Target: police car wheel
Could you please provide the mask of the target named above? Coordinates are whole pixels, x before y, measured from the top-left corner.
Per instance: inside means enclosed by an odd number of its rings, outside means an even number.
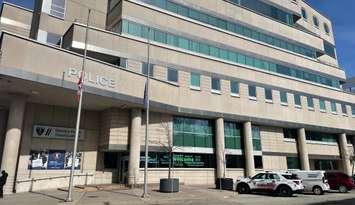
[[[281,196],[292,196],[292,191],[289,187],[285,186],[282,186],[278,188],[278,194]]]
[[[313,189],[313,193],[316,195],[323,195],[324,193],[323,189],[321,187],[317,186],[316,185]]]
[[[250,189],[248,185],[246,184],[240,184],[239,186],[238,184],[237,191],[239,194],[246,194],[250,192]]]

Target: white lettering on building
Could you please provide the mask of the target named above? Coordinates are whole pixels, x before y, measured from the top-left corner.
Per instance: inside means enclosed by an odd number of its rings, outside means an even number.
[[[84,78],[84,82],[87,83],[98,86],[106,88],[115,88],[116,86],[116,81],[106,76],[103,76],[95,74],[89,72],[85,72]],[[81,74],[81,70],[75,69],[77,68],[69,68],[67,74],[68,72],[68,77],[76,77],[78,80]]]

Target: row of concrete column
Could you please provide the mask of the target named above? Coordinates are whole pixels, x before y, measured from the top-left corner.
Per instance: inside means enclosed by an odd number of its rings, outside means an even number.
[[[128,183],[132,185],[136,184],[138,177],[139,171],[140,149],[140,144],[141,140],[139,131],[141,123],[141,111],[138,109],[132,109],[131,114],[130,149],[128,177]],[[216,178],[224,178],[226,173],[225,152],[224,122],[223,117],[215,119],[215,135],[216,147],[215,151],[216,157]],[[243,123],[243,134],[245,165],[245,176],[253,176],[255,173],[253,146],[252,133],[252,123],[249,121]],[[300,128],[297,132],[297,144],[301,169],[304,170],[310,170],[309,156],[307,146],[305,128]],[[343,167],[343,171],[349,175],[351,175],[351,169],[347,145],[346,134],[340,134],[339,139],[339,145]]]

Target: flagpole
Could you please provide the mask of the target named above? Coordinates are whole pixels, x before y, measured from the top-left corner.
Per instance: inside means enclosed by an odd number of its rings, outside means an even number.
[[[149,127],[149,119],[150,99],[149,89],[150,85],[149,83],[150,79],[150,35],[151,31],[149,27],[148,30],[148,40],[147,63],[147,67],[146,86],[146,96],[147,94],[146,101],[146,118],[145,137],[145,158],[144,177],[144,185],[142,198],[146,198],[148,194],[148,184],[147,186],[148,180],[147,182],[148,175],[147,177],[148,171],[148,147]]]
[[[85,45],[83,59],[82,64],[82,68],[79,80],[78,87],[79,87],[81,83],[81,87],[79,91],[80,92],[78,108],[77,115],[76,126],[74,144],[71,167],[69,183],[68,194],[66,200],[66,202],[71,202],[73,201],[72,197],[73,187],[74,178],[75,164],[77,152],[77,147],[79,135],[80,126],[80,122],[82,105],[83,95],[84,78],[85,72],[84,74],[86,64],[87,52],[87,46],[88,36],[89,24],[91,9],[89,9],[88,14],[86,27],[85,40]]]

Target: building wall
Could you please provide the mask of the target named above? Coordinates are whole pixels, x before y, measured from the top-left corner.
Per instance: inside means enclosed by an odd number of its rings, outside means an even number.
[[[2,7],[2,11],[0,21],[0,26],[1,30],[5,30],[18,34],[22,36],[29,37],[32,18],[32,14],[33,14],[31,10],[23,9],[11,4],[4,3]]]

